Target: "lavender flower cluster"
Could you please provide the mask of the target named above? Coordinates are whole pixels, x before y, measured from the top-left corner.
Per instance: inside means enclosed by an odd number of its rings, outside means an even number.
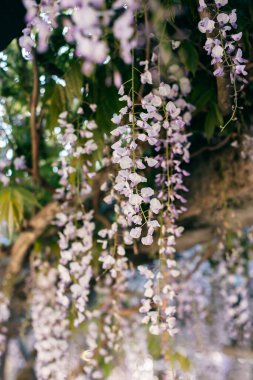
[[[138,1],[131,0],[123,1],[114,1],[110,9],[107,9],[107,5],[105,0],[97,0],[93,1],[81,0],[62,0],[58,1],[50,0],[42,0],[39,5],[35,0],[24,0],[24,4],[27,10],[26,20],[28,25],[23,31],[23,35],[19,41],[20,45],[24,50],[28,59],[31,55],[33,49],[36,48],[40,53],[44,53],[48,48],[49,38],[54,29],[59,28],[57,18],[62,15],[63,31],[63,35],[68,43],[74,43],[76,46],[76,56],[84,60],[82,70],[84,74],[90,75],[96,64],[102,64],[107,58],[109,54],[109,46],[106,40],[106,36],[110,27],[114,36],[118,41],[120,46],[120,50],[119,54],[125,63],[131,63],[131,49],[135,47],[136,43],[134,36],[134,15],[138,5]],[[36,44],[36,37],[38,41]]]
[[[127,200],[124,212],[128,224],[131,228],[129,236],[133,239],[141,239],[142,244],[150,246],[153,242],[153,238],[154,232],[161,226],[157,218],[163,207],[161,195],[157,194],[154,189],[147,185],[148,180],[146,176],[147,168],[153,168],[158,170],[166,164],[163,156],[159,154],[161,147],[161,141],[163,133],[177,134],[180,129],[184,124],[183,118],[178,115],[186,108],[190,108],[185,101],[179,99],[174,104],[173,100],[177,99],[179,88],[177,85],[171,86],[162,82],[158,90],[150,93],[141,100],[141,107],[140,111],[135,111],[135,107],[132,100],[128,95],[124,95],[124,90],[122,86],[119,93],[121,95],[120,100],[126,102],[126,106],[121,109],[118,115],[114,115],[112,120],[117,126],[112,132],[113,136],[120,138],[112,145],[113,153],[113,162],[119,166],[118,174],[115,180],[115,184],[114,189]],[[142,148],[145,143],[149,146],[153,154],[146,155]],[[178,142],[178,154],[180,154],[179,148],[180,142],[185,145],[185,139],[181,137],[175,137]],[[188,117],[188,112],[184,111],[183,117]],[[144,227],[146,227],[147,233],[143,237]],[[171,180],[176,182],[176,174]],[[176,184],[179,188],[180,179]],[[145,76],[149,75],[146,69]],[[174,163],[178,166],[178,160]],[[142,82],[146,83],[142,77]],[[180,198],[179,194],[175,197]]]
[[[11,166],[13,166],[16,174],[21,174],[23,173],[17,173],[26,169],[26,164],[24,155],[19,157],[16,157],[12,160],[6,159],[8,158],[0,159],[0,183],[5,187],[9,185],[10,184],[11,176]],[[16,183],[20,183],[21,179],[18,175],[16,175],[15,179]]]
[[[237,25],[237,16],[236,9],[228,11],[220,9],[228,4],[228,0],[215,0],[214,3],[207,3],[203,0],[199,0],[199,10],[204,17],[201,20],[198,25],[200,32],[208,35],[204,48],[212,58],[211,64],[215,66],[214,75],[217,76],[224,76],[226,71],[230,73],[231,83],[234,84],[238,80],[243,83],[247,83],[245,76],[247,75],[245,62],[247,62],[242,55],[242,51],[239,44],[238,44],[242,37],[242,32],[236,33]]]
[[[187,190],[183,183],[184,176],[189,174],[181,167],[181,163],[189,161],[189,147],[188,136],[185,132],[185,124],[190,122],[192,108],[183,98],[190,90],[190,86],[186,86],[187,78],[178,85],[172,74],[171,79],[172,85],[161,83],[158,89],[154,90],[141,99],[141,105],[136,107],[134,98],[124,94],[124,86],[119,89],[120,100],[127,103],[112,120],[118,126],[112,131],[112,135],[119,139],[112,145],[113,153],[112,161],[120,168],[115,181],[114,189],[126,202],[123,210],[126,222],[129,227],[131,242],[139,238],[143,244],[148,246],[153,243],[155,231],[160,230],[159,249],[159,259],[166,263],[166,267],[155,276],[148,268],[140,267],[140,271],[146,278],[144,297],[140,311],[145,314],[143,322],[150,325],[150,332],[154,334],[167,331],[172,335],[176,332],[174,316],[176,312],[174,301],[176,291],[173,285],[175,278],[180,275],[174,258],[176,238],[180,236],[183,230],[175,224],[179,214],[185,210],[184,204],[185,200],[181,193]],[[146,84],[152,84],[152,75],[146,61],[144,71],[141,75],[141,83]],[[156,187],[148,185],[147,173],[151,170],[156,171]],[[168,285],[168,273],[170,280]],[[158,310],[153,310],[154,306]]]
[[[224,316],[224,326],[228,336],[229,340],[240,342],[242,344],[249,342],[252,334],[251,310],[249,288],[249,274],[248,261],[244,255],[244,249],[239,238],[234,238],[232,250],[228,253],[225,245],[221,244],[217,253],[218,257],[218,265],[217,270],[214,276],[215,280],[219,283],[220,294],[223,300]],[[227,264],[224,260],[224,255],[229,258]]]
[[[4,354],[6,346],[6,337],[7,329],[4,324],[8,321],[10,316],[9,303],[10,303],[8,298],[7,298],[3,292],[0,292],[0,359],[3,354]]]
[[[93,135],[93,130],[97,127],[94,121],[83,120],[83,110],[79,107],[78,112],[81,121],[78,125],[68,122],[68,112],[60,114],[59,123],[61,131],[57,137],[63,149],[60,160],[60,168],[58,172],[61,177],[60,182],[61,187],[57,191],[57,199],[61,200],[61,210],[57,215],[56,225],[60,228],[59,239],[59,244],[61,255],[59,266],[60,284],[59,282],[58,296],[61,303],[68,309],[69,303],[68,290],[70,290],[70,295],[75,307],[76,313],[74,324],[76,327],[85,320],[85,310],[88,299],[92,274],[91,262],[92,258],[93,234],[95,226],[93,219],[93,211],[87,212],[84,206],[84,201],[90,194],[92,189],[90,183],[95,174],[92,163],[89,158],[97,148]]]
[[[70,334],[68,326],[69,324],[64,307],[57,302],[57,289],[56,285],[58,276],[57,269],[49,267],[48,263],[42,263],[39,261],[36,265],[38,268],[34,280],[34,285],[32,290],[31,309],[31,316],[35,342],[35,350],[37,351],[35,368],[38,380],[62,380],[66,378],[68,367],[68,352],[69,348],[68,341]]]

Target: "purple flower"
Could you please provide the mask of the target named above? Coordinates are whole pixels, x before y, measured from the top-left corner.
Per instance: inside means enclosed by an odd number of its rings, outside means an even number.
[[[213,74],[215,75],[213,76],[220,77],[224,76],[224,70],[223,66],[218,67],[216,70],[215,70]]]
[[[228,4],[228,0],[215,0],[215,5],[216,3],[217,8],[219,8]]]
[[[213,49],[212,50],[212,57],[213,57],[215,62],[220,62],[222,59],[224,53],[224,49],[219,45],[215,45]]]
[[[198,23],[198,27],[200,31],[200,32],[205,33],[210,33],[214,30],[215,26],[215,22],[207,17],[205,17]]]
[[[23,156],[19,157],[17,157],[15,158],[13,163],[14,163],[15,170],[24,170],[26,167],[25,157]]]
[[[225,13],[219,13],[217,17],[217,20],[221,26],[222,26],[229,22],[230,18],[228,17],[230,16]]]
[[[231,35],[232,39],[235,41],[240,41],[242,37],[242,32],[239,33]]]
[[[244,65],[236,65],[235,70],[235,71],[237,75],[241,75],[245,76],[247,75],[247,71],[245,69],[246,66]]]
[[[199,9],[198,7],[199,12],[202,12],[207,6],[205,2],[205,0],[199,0]]]

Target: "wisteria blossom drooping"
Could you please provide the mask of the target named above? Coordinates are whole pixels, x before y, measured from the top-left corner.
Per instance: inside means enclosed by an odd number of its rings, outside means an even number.
[[[36,265],[36,271],[33,286],[31,302],[31,313],[32,325],[34,333],[36,356],[36,373],[38,380],[62,380],[66,379],[68,367],[68,353],[69,349],[68,340],[70,335],[69,326],[69,322],[64,307],[58,303],[57,296],[57,286],[56,286],[58,275],[57,269],[49,267],[47,263],[42,263],[39,259]]]
[[[113,151],[113,161],[119,168],[114,187],[121,197],[125,197],[126,203],[123,211],[130,230],[130,236],[133,240],[138,239],[146,247],[153,243],[156,230],[160,230],[159,247],[159,259],[162,263],[160,267],[166,262],[166,274],[159,270],[157,276],[149,269],[142,266],[139,270],[146,278],[145,291],[140,312],[145,314],[143,323],[151,323],[150,332],[156,334],[166,330],[172,335],[176,332],[174,315],[176,311],[174,304],[174,300],[176,292],[173,286],[174,279],[179,275],[176,262],[174,258],[176,238],[180,236],[183,230],[175,225],[176,220],[181,212],[185,210],[184,206],[176,206],[175,202],[186,203],[181,192],[187,190],[183,184],[183,177],[189,174],[181,168],[181,163],[189,161],[189,148],[188,137],[185,131],[185,120],[189,123],[191,107],[182,97],[187,93],[180,94],[180,87],[175,83],[171,85],[162,82],[158,89],[147,94],[141,101],[141,105],[136,106],[134,96],[131,98],[125,94],[122,86],[119,92],[121,96],[120,100],[127,103],[112,120],[117,126],[111,134],[119,139],[112,145]],[[144,73],[140,76],[143,84],[152,84],[152,76],[146,64]],[[152,169],[156,174],[155,187],[148,179],[148,174]],[[166,306],[164,298],[171,300]],[[157,311],[152,310],[155,304]]]
[[[77,124],[68,122],[68,114],[67,112],[60,115],[59,123],[61,131],[58,137],[60,143],[63,149],[61,156],[59,173],[61,177],[60,182],[61,188],[58,189],[56,198],[62,201],[61,210],[57,215],[56,225],[62,230],[59,234],[59,244],[61,255],[59,266],[60,282],[58,292],[59,300],[67,308],[69,307],[68,288],[71,295],[71,300],[76,311],[73,325],[78,326],[85,318],[85,310],[88,299],[90,288],[90,281],[92,277],[92,270],[91,266],[93,239],[93,232],[95,227],[93,219],[93,211],[85,211],[84,200],[91,194],[92,189],[89,183],[95,174],[89,156],[98,148],[93,138],[93,131],[96,127],[96,122],[83,119],[83,110],[80,108],[77,112],[79,118],[77,118]]]
[[[235,119],[238,106],[238,92],[242,90],[244,86],[248,82],[246,78],[247,74],[246,67],[247,60],[243,58],[242,45],[240,42],[242,38],[242,32],[236,32],[237,26],[237,9],[230,10],[225,7],[228,3],[228,0],[224,1],[215,1],[206,3],[205,1],[201,0],[199,2],[199,11],[201,16],[201,20],[198,25],[200,32],[207,35],[207,39],[204,48],[208,54],[212,58],[211,63],[214,67],[214,75],[217,77],[223,77],[226,75],[230,77],[231,85],[233,89],[234,104],[232,109],[233,113],[230,121]]]
[[[107,8],[106,1],[102,0],[91,1],[81,0],[63,0],[57,1],[51,0],[43,1],[39,4],[34,0],[24,0],[24,4],[27,10],[26,20],[27,24],[19,41],[20,45],[24,50],[27,58],[31,57],[32,50],[36,48],[40,53],[44,53],[48,49],[49,39],[54,30],[63,27],[62,33],[68,43],[75,43],[75,55],[83,59],[83,65],[82,70],[85,75],[90,75],[93,71],[96,64],[101,64],[110,58],[110,51],[109,44],[107,40],[108,31],[111,27],[111,32],[115,39],[119,41],[120,46],[119,50],[119,54],[126,64],[131,63],[131,50],[136,45],[134,25],[134,14],[139,5],[139,1],[128,0],[123,2],[119,1],[114,1],[111,8]],[[62,18],[62,23],[58,23],[58,18]]]
[[[1,357],[5,351],[6,341],[7,328],[6,328],[5,324],[9,319],[10,315],[10,311],[9,304],[10,304],[9,300],[3,292],[0,292],[0,364],[1,362]]]

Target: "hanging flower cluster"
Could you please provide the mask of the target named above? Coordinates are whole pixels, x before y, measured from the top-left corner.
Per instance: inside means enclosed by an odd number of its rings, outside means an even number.
[[[222,77],[225,75],[229,75],[233,90],[234,104],[232,108],[233,112],[231,118],[222,128],[223,130],[235,118],[238,107],[238,94],[247,82],[246,75],[247,77],[246,64],[247,60],[243,58],[242,50],[239,43],[242,37],[242,32],[236,33],[237,25],[237,14],[236,9],[229,11],[222,11],[221,8],[228,4],[228,0],[221,1],[219,0],[215,0],[213,4],[208,4],[203,0],[199,0],[199,10],[203,16],[198,25],[200,32],[208,35],[204,48],[206,51],[212,58],[211,62],[214,67],[214,75],[217,77]]]
[[[25,54],[28,59],[30,59],[33,48],[37,48],[38,52],[43,53],[47,50],[49,38],[53,29],[57,27],[57,18],[59,11],[59,1],[49,0],[42,1],[38,4],[35,0],[23,0],[23,3],[27,11],[26,18],[26,27],[23,31],[23,35],[20,37],[19,42],[20,46],[24,49]]]
[[[248,291],[249,287],[249,274],[248,261],[244,254],[244,249],[240,240],[235,238],[233,241],[233,246],[230,252],[223,244],[220,245],[218,255],[219,253],[219,260],[217,270],[214,277],[219,285],[220,293],[222,297],[224,305],[224,317],[225,326],[229,339],[243,343],[247,342],[250,339],[252,330],[251,319],[251,308],[249,300],[249,295]],[[227,257],[227,261],[224,261],[224,256]]]
[[[78,109],[77,124],[68,122],[68,115],[66,112],[60,115],[59,124],[61,131],[58,136],[59,142],[62,146],[59,174],[61,176],[60,181],[61,188],[58,189],[56,198],[62,201],[61,210],[58,214],[56,224],[61,230],[59,237],[59,244],[61,255],[59,267],[60,281],[58,295],[62,304],[68,307],[69,301],[67,291],[69,288],[76,312],[76,314],[73,325],[78,326],[85,318],[85,309],[88,299],[90,282],[92,275],[91,261],[92,257],[93,233],[95,226],[93,220],[93,211],[88,212],[85,210],[83,202],[91,193],[90,181],[95,175],[92,163],[89,158],[97,148],[93,135],[93,130],[97,127],[94,121],[83,120],[83,109]]]
[[[105,200],[110,202],[115,201],[114,210],[115,222],[112,223],[110,228],[105,228],[101,229],[98,233],[99,236],[98,243],[102,244],[102,250],[100,255],[99,260],[102,264],[102,269],[109,272],[111,277],[113,281],[117,283],[118,292],[124,291],[124,286],[127,275],[128,265],[128,261],[126,255],[125,244],[131,244],[132,240],[127,233],[127,223],[125,218],[123,214],[124,205],[125,205],[124,201],[117,203],[117,199],[118,198],[114,199],[112,193],[115,191],[111,191],[109,197],[106,194]]]
[[[172,304],[175,297],[175,291],[172,282],[179,274],[174,256],[175,252],[176,237],[180,236],[184,229],[176,227],[175,223],[180,213],[185,210],[184,206],[185,200],[181,193],[187,190],[183,184],[183,177],[189,174],[181,168],[181,163],[189,161],[189,148],[188,137],[185,131],[185,121],[189,122],[192,108],[183,98],[189,90],[185,85],[181,87],[186,91],[181,93],[179,85],[175,83],[169,84],[161,83],[158,89],[151,92],[141,100],[141,105],[136,106],[134,96],[131,98],[124,94],[124,88],[120,87],[121,100],[127,103],[112,120],[117,126],[111,134],[119,139],[112,145],[113,153],[113,162],[120,167],[115,182],[114,189],[127,200],[123,211],[130,230],[131,239],[140,239],[143,245],[149,245],[153,243],[155,230],[160,229],[159,250],[159,257],[163,258],[172,280],[168,284],[160,270],[156,276],[147,268],[141,266],[140,271],[146,278],[145,290],[143,304],[140,311],[146,314],[143,320],[146,324],[151,322],[150,332],[154,334],[167,330],[172,335],[176,332],[174,315],[176,310],[174,305],[165,305],[163,298],[169,298]],[[145,70],[141,77],[141,82],[151,84],[152,76],[145,61]],[[151,170],[156,172],[155,186],[148,182],[147,173]],[[165,286],[160,286],[162,279]],[[154,304],[158,310],[153,310]]]
[[[205,9],[210,7],[210,16],[215,12],[215,18],[204,17],[198,24],[200,32],[203,33],[212,34],[207,39],[204,47],[207,52],[212,58],[212,64],[217,66],[214,72],[214,76],[223,76],[225,71],[229,70],[232,83],[239,79],[244,83],[247,83],[246,79],[244,78],[247,74],[245,67],[246,60],[242,56],[242,50],[239,48],[237,43],[242,39],[242,32],[234,33],[234,31],[237,27],[237,16],[236,9],[234,9],[230,12],[221,12],[220,8],[227,4],[229,1],[215,1],[215,5],[211,6],[212,5],[207,6],[204,1],[200,1],[200,7],[199,9],[201,12]]]
[[[37,269],[34,280],[31,302],[31,316],[35,342],[35,348],[37,353],[36,358],[36,373],[38,380],[62,380],[66,378],[68,366],[68,352],[69,348],[68,341],[70,333],[68,328],[69,322],[66,316],[65,309],[57,301],[57,289],[56,285],[58,274],[56,268],[49,268],[49,264],[38,261],[35,265]]]
[[[150,246],[153,242],[153,236],[156,229],[160,227],[158,219],[163,206],[163,195],[155,193],[155,189],[148,184],[147,171],[153,168],[158,171],[169,165],[173,172],[172,164],[178,171],[169,180],[168,187],[172,183],[174,187],[173,194],[168,195],[172,200],[179,199],[185,201],[176,191],[184,189],[182,182],[182,176],[187,173],[180,169],[180,162],[178,158],[181,154],[186,162],[189,158],[187,136],[183,134],[185,124],[183,118],[192,108],[179,96],[179,86],[161,83],[159,89],[150,93],[143,98],[138,111],[131,98],[123,93],[124,89],[120,89],[121,100],[127,103],[112,120],[117,126],[111,133],[119,139],[112,145],[113,153],[113,162],[120,167],[116,179],[114,189],[128,201],[124,210],[128,224],[131,228],[130,235],[133,239],[141,239],[142,244]],[[164,149],[164,144],[169,146],[171,142],[175,142],[175,151],[171,151],[166,160],[159,152]],[[175,218],[183,209],[177,211],[175,207],[171,205],[171,213]],[[163,174],[156,178],[161,183],[167,180]],[[146,228],[147,236],[142,236]],[[150,71],[146,70],[144,75],[148,75]],[[182,111],[183,117],[179,116]]]
[[[4,325],[9,319],[10,315],[9,304],[9,299],[5,296],[3,292],[0,292],[0,359],[1,357],[5,351],[6,341],[6,337],[7,329]]]
[[[16,170],[15,171],[16,176],[15,181],[16,183],[20,183],[21,179],[20,177],[22,173],[22,171],[26,169],[26,164],[24,155],[19,157],[16,157],[12,160],[6,159],[8,158],[0,159],[0,183],[5,187],[9,185],[11,180],[12,169]]]
[[[198,261],[204,253],[205,247],[196,246],[193,250],[192,248],[188,254],[187,250],[184,255],[181,256],[178,264],[180,269],[181,275],[178,282],[178,296],[177,298],[178,302],[177,311],[178,319],[189,326],[196,322],[196,318],[201,321],[205,321],[210,311],[211,299],[211,285],[213,281],[213,271],[207,263],[204,263],[197,272],[193,269],[198,265]]]
[[[83,369],[89,379],[103,379],[104,375],[101,369],[102,365],[101,366],[102,361],[106,365],[110,364],[115,358],[115,354],[119,351],[122,338],[122,319],[119,313],[119,302],[120,302],[118,290],[116,286],[113,286],[111,276],[107,275],[101,283],[102,286],[96,287],[97,295],[99,301],[96,309],[87,313],[89,320],[87,327],[86,342],[87,348],[83,353],[81,357],[85,362]]]
[[[128,0],[124,2],[115,0],[109,10],[105,0],[88,1],[70,0],[65,0],[55,1],[51,0],[43,1],[39,4],[34,0],[24,0],[24,4],[27,10],[26,18],[27,24],[19,41],[21,47],[25,50],[27,57],[31,56],[32,49],[36,47],[41,54],[46,51],[48,47],[49,38],[54,29],[58,27],[58,18],[62,15],[63,35],[68,43],[75,43],[76,47],[76,56],[82,58],[84,61],[82,70],[84,74],[90,75],[96,64],[101,64],[106,61],[109,53],[109,46],[105,37],[111,27],[114,37],[120,42],[120,55],[124,62],[128,64],[131,63],[131,49],[135,47],[134,28],[134,15],[138,5],[138,1]]]
[[[87,312],[87,316],[91,321],[92,328],[88,330],[87,337],[88,352],[88,356],[86,365],[84,367],[84,372],[92,378],[97,379],[103,378],[103,374],[100,369],[101,365],[101,360],[106,364],[110,363],[114,358],[115,354],[119,349],[122,336],[122,325],[123,321],[121,315],[122,305],[125,299],[125,293],[127,288],[128,274],[129,268],[126,256],[125,244],[129,244],[126,234],[127,223],[123,214],[124,202],[120,201],[111,185],[111,178],[101,186],[102,191],[106,191],[104,199],[105,203],[110,204],[114,203],[114,215],[115,221],[112,223],[110,228],[105,228],[98,231],[99,236],[98,243],[102,244],[102,249],[99,260],[102,264],[102,274],[97,278],[98,284],[95,289],[98,301],[95,310]],[[104,161],[105,166],[110,165],[110,159]],[[99,322],[94,326],[94,318]]]

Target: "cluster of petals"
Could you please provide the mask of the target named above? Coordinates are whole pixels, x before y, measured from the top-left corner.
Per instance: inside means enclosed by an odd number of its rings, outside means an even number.
[[[22,171],[26,169],[26,164],[24,155],[19,157],[18,156],[11,160],[4,158],[0,159],[0,184],[5,187],[9,185],[10,183],[11,177],[12,167],[14,168],[16,173],[17,173],[15,180],[16,183],[20,183],[22,178]],[[21,174],[20,176],[18,175]]]
[[[4,352],[5,352],[6,338],[7,329],[4,324],[9,320],[10,315],[9,302],[10,304],[9,300],[3,292],[1,290],[0,295],[0,359]]]
[[[141,275],[145,277],[146,281],[144,285],[144,297],[141,301],[140,313],[143,314],[142,323],[149,325],[149,332],[153,335],[159,335],[166,331],[172,336],[176,334],[178,330],[176,326],[176,308],[175,304],[176,292],[170,281],[160,288],[161,281],[164,283],[164,276],[159,270],[157,274],[155,274],[146,266],[139,266],[138,269]]]
[[[218,252],[218,264],[216,272],[214,275],[215,280],[219,285],[220,294],[223,300],[224,316],[224,323],[229,339],[233,341],[236,340],[240,341],[244,343],[250,339],[252,326],[251,325],[251,311],[249,290],[249,276],[247,263],[247,259],[243,253],[244,249],[239,239],[234,239],[232,251],[230,253],[230,259],[227,263],[222,259],[223,255],[227,255],[226,248],[222,243]]]
[[[242,32],[236,32],[237,26],[237,14],[236,9],[230,10],[221,10],[222,7],[228,4],[228,0],[224,1],[215,1],[215,17],[211,20],[212,10],[203,0],[199,0],[199,11],[208,10],[209,16],[202,18],[198,25],[200,32],[208,35],[204,48],[209,56],[210,55],[212,59],[211,64],[215,65],[214,74],[216,76],[224,76],[226,71],[230,73],[231,80],[232,84],[237,78],[240,82],[247,83],[246,77],[247,73],[245,69],[247,61],[243,58],[242,51],[239,44],[242,37]]]
[[[85,320],[85,310],[88,300],[92,270],[91,266],[93,239],[93,234],[95,226],[92,211],[86,212],[83,203],[86,197],[90,196],[91,192],[91,186],[89,182],[95,174],[89,156],[98,148],[93,138],[93,130],[97,127],[94,121],[83,120],[81,127],[77,130],[75,126],[67,121],[68,114],[65,112],[60,115],[59,124],[62,130],[58,137],[58,141],[62,144],[63,150],[61,156],[59,173],[61,186],[57,191],[56,198],[61,200],[61,209],[57,216],[55,223],[60,229],[58,245],[59,244],[61,256],[58,268],[60,279],[58,292],[58,296],[61,303],[67,308],[72,300],[75,307],[76,315],[73,325],[77,326]],[[77,185],[70,182],[74,172],[78,176]],[[82,111],[80,108],[78,112],[82,120]],[[70,298],[68,292],[70,292]]]
[[[44,0],[39,3],[34,0],[23,0],[23,3],[27,11],[26,16],[26,27],[23,31],[23,35],[20,37],[19,42],[20,46],[24,49],[25,54],[28,59],[31,57],[32,50],[36,47],[39,53],[43,53],[47,50],[48,46],[49,38],[53,29],[58,25],[56,20],[59,13],[59,2],[52,0]],[[36,43],[35,33],[38,37]]]
[[[84,74],[90,75],[95,65],[104,63],[108,58],[110,53],[108,44],[105,37],[110,27],[114,37],[118,40],[120,45],[120,55],[124,62],[128,64],[131,63],[131,49],[135,47],[136,42],[134,36],[134,15],[138,5],[138,1],[128,0],[124,2],[120,1],[114,1],[110,9],[108,8],[105,0],[62,0],[58,1],[50,0],[43,1],[39,4],[34,0],[24,0],[24,4],[27,10],[26,20],[27,24],[19,41],[20,45],[24,50],[28,58],[31,57],[31,52],[35,47],[40,53],[44,53],[48,48],[49,40],[50,36],[55,29],[59,27],[58,18],[62,17],[63,30],[62,31],[64,37],[68,43],[74,43],[76,47],[75,54],[84,60],[83,69]]]
[[[124,274],[120,281],[115,281],[109,272],[107,275],[102,278],[100,284],[96,286],[96,291],[98,299],[98,303],[95,309],[87,312],[88,324],[88,330],[86,336],[86,349],[85,349],[82,357],[85,362],[83,369],[88,379],[104,379],[101,369],[101,365],[102,361],[105,365],[109,365],[112,361],[116,352],[120,349],[120,344],[122,340],[122,319],[119,314],[121,292],[125,286]]]
[[[143,245],[152,245],[155,231],[161,230],[159,242],[159,255],[163,257],[166,263],[165,273],[160,272],[155,276],[151,270],[145,267],[139,267],[140,271],[146,278],[144,296],[140,312],[144,314],[143,323],[148,324],[150,333],[159,334],[166,331],[173,335],[177,332],[175,315],[176,279],[180,274],[174,256],[175,252],[176,238],[182,234],[183,228],[176,226],[176,221],[181,212],[185,211],[185,199],[181,193],[188,191],[184,185],[184,177],[189,174],[182,168],[182,164],[189,162],[189,140],[185,128],[190,123],[192,107],[185,101],[184,96],[188,94],[190,90],[187,79],[177,82],[173,78],[170,84],[161,83],[159,87],[146,95],[141,101],[141,106],[135,108],[130,97],[124,94],[124,87],[120,88],[121,101],[127,103],[112,120],[118,126],[112,131],[112,135],[119,139],[112,145],[113,153],[112,160],[118,167],[114,188],[126,201],[124,212],[130,231],[130,237],[141,241]],[[144,84],[152,84],[152,76],[145,61],[145,68],[140,80]],[[155,172],[155,186],[148,183],[148,177],[147,173],[151,170]],[[169,272],[170,283],[167,282]]]
[[[70,337],[69,322],[66,315],[65,308],[57,302],[57,287],[56,285],[58,277],[57,269],[53,268],[49,268],[48,264],[44,264],[40,262],[37,265],[37,269],[34,280],[31,301],[31,317],[35,343],[33,348],[37,351],[35,369],[38,380],[62,380],[66,378],[68,367],[69,335]]]
[[[189,158],[189,149],[188,136],[184,132],[185,123],[189,123],[191,117],[190,113],[191,108],[180,95],[180,88],[176,83],[172,85],[161,83],[159,89],[152,91],[142,99],[140,113],[133,115],[131,98],[124,94],[124,88],[120,89],[121,100],[127,103],[112,120],[117,126],[111,134],[118,139],[112,146],[113,152],[112,160],[119,168],[115,183],[114,189],[128,201],[124,210],[128,224],[131,228],[130,235],[133,239],[141,239],[143,245],[151,245],[153,241],[153,233],[160,227],[159,216],[163,208],[163,199],[160,192],[158,192],[148,184],[147,171],[154,170],[157,174],[157,181],[168,186],[172,185],[174,189],[170,199],[172,203],[177,199],[184,204],[185,200],[178,192],[185,189],[182,182],[182,177],[188,174],[180,166],[181,160],[187,162]],[[162,173],[164,168],[167,170],[164,149],[166,144],[172,145],[174,150],[170,154],[170,166],[174,166],[171,177],[167,180]],[[150,147],[151,155],[145,155],[145,144]],[[172,205],[171,214],[181,212],[175,210]],[[147,236],[142,236],[145,229]]]

